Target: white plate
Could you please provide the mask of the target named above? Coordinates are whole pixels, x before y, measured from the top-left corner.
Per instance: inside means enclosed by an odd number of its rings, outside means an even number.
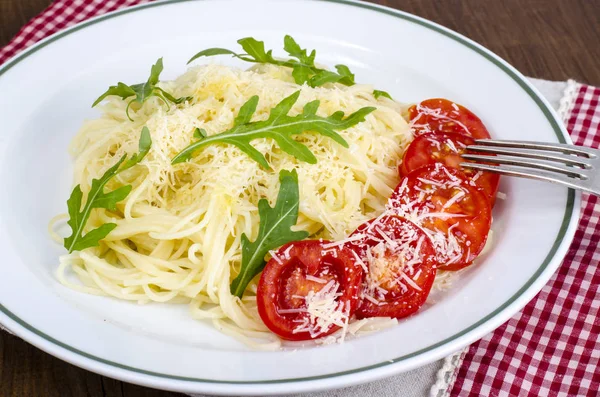
[[[579,195],[562,187],[525,180],[504,179],[500,188],[509,198],[496,204],[494,248],[481,265],[472,269],[440,300],[396,327],[340,345],[269,353],[251,351],[206,324],[190,319],[185,305],[148,305],[144,306],[76,293],[60,285],[53,275],[62,249],[51,242],[46,233],[47,222],[53,215],[65,211],[72,178],[67,146],[84,119],[98,116],[89,104],[112,83],[143,81],[152,62],[164,55],[166,70],[163,79],[172,78],[185,71],[185,61],[198,50],[210,47],[236,48],[236,39],[250,35],[265,40],[269,48],[281,49],[283,34],[290,33],[305,47],[318,49],[318,62],[328,64],[347,63],[361,82],[369,82],[406,102],[432,97],[448,97],[466,105],[484,120],[494,137],[560,142],[569,140],[555,113],[521,74],[489,51],[456,33],[421,18],[387,8],[346,1],[179,1],[150,3],[99,17],[50,37],[15,58],[0,69],[0,248],[2,253],[0,287],[0,322],[24,339],[55,356],[89,370],[129,382],[187,392],[260,395],[340,387],[370,381],[421,366],[453,352],[493,330],[526,304],[548,280],[565,254],[574,232],[579,210]],[[216,62],[235,62],[223,57]]]

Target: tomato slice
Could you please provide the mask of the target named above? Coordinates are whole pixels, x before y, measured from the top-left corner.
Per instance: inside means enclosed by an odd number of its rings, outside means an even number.
[[[453,133],[429,133],[416,137],[408,147],[404,154],[403,160],[399,169],[400,175],[407,175],[411,172],[421,167],[439,162],[443,163],[447,167],[461,170],[470,180],[474,185],[482,189],[487,195],[493,204],[497,192],[499,181],[499,175],[494,173],[478,171],[460,167],[460,163],[465,161],[461,156],[466,150],[466,146],[475,144],[474,139],[464,135]]]
[[[470,136],[476,139],[490,138],[490,135],[483,123],[476,115],[466,108],[447,99],[435,98],[433,99],[428,99],[416,105],[411,106],[408,111],[413,130],[416,135],[432,132],[436,133],[440,132],[457,133]]]
[[[331,334],[345,324],[354,313],[358,304],[358,294],[363,276],[363,270],[351,249],[328,241],[314,240],[303,240],[289,243],[280,248],[267,263],[260,279],[257,291],[257,304],[259,314],[266,326],[281,338],[289,340],[306,340],[319,338]]]
[[[378,317],[386,317],[403,318],[416,312],[425,302],[433,284],[436,272],[436,253],[427,234],[413,223],[401,217],[393,215],[386,215],[362,224],[350,237],[353,241],[349,244],[355,251],[368,270],[361,291],[361,302],[356,312],[357,318]]]
[[[427,231],[437,252],[437,258],[440,270],[457,270],[470,265],[484,247],[491,225],[491,209],[489,201],[485,193],[470,184],[459,171],[445,167],[440,162],[417,169],[405,176],[390,198],[387,208],[414,221]]]

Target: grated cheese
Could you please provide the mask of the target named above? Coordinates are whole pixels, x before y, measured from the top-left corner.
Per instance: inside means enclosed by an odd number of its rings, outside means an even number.
[[[462,128],[467,135],[470,135],[469,130],[463,123],[444,114],[441,109],[433,109],[417,104],[418,117],[413,120],[416,121],[422,115],[432,116],[436,119],[451,122],[456,124]],[[458,114],[458,107],[456,107],[455,111],[454,109],[455,114]],[[442,123],[439,126],[440,130],[442,127]]]
[[[446,142],[447,146],[455,153],[457,153],[459,152],[454,143],[451,139],[447,139]]]
[[[300,310],[299,313],[306,313],[307,315],[298,320],[299,324],[292,333],[309,332],[311,338],[316,338],[330,330],[332,326],[337,326],[343,328],[347,327],[349,315],[349,306],[345,305],[337,300],[343,293],[338,292],[340,285],[334,280],[330,280],[323,288],[316,292],[311,291],[304,297],[306,308],[298,309],[287,309],[290,310]],[[284,311],[278,310],[281,314]]]
[[[276,250],[270,250],[269,253],[272,259],[274,259],[279,265],[283,264],[282,260],[279,257]]]
[[[152,139],[152,148],[140,164],[118,175],[109,185],[110,191],[127,184],[132,186],[132,193],[112,211],[96,209],[88,224],[90,229],[112,221],[118,225],[97,249],[92,249],[63,267],[75,271],[85,285],[86,291],[139,302],[158,301],[189,302],[193,317],[218,319],[220,329],[247,335],[250,331],[271,336],[255,313],[256,284],[251,284],[242,300],[231,295],[229,283],[240,271],[242,233],[252,242],[258,234],[259,218],[257,202],[264,197],[273,205],[279,191],[278,171],[297,169],[299,182],[300,204],[297,229],[308,231],[314,239],[341,240],[364,222],[377,216],[383,211],[390,193],[398,183],[397,165],[412,136],[409,126],[400,113],[401,105],[393,101],[374,101],[371,86],[359,84],[349,87],[333,83],[314,88],[295,84],[290,69],[269,65],[258,65],[247,71],[214,64],[191,68],[174,81],[161,81],[158,86],[176,97],[191,96],[192,101],[167,107],[156,98],[151,98],[140,107],[132,106],[132,122],[125,115],[126,100],[110,95],[98,108],[103,114],[85,123],[69,148],[74,158],[74,184],[80,184],[84,195],[90,190],[91,179],[99,177],[123,155],[137,153],[141,128],[147,125]],[[341,110],[347,115],[365,106],[377,107],[363,122],[340,132],[352,149],[348,149],[323,135],[307,133],[293,137],[312,151],[318,160],[315,165],[303,162],[284,152],[271,138],[252,140],[252,145],[268,159],[271,170],[266,170],[235,146],[224,144],[206,146],[186,162],[172,165],[171,159],[194,140],[193,129],[202,128],[211,136],[230,129],[242,105],[255,94],[260,100],[251,121],[265,120],[279,101],[299,90],[301,95],[289,114],[297,114],[311,101],[321,101],[316,114],[325,117]],[[290,255],[288,251],[272,257],[279,262]]]
[[[445,209],[450,207],[464,197],[466,194],[463,190],[460,191],[451,197],[451,199],[446,202],[443,206],[442,209]]]
[[[307,274],[306,277],[307,280],[312,281],[323,284],[326,284],[327,282],[327,280]]]
[[[366,231],[368,238],[357,246],[364,252],[367,271],[361,297],[378,306],[389,304],[387,297],[391,290],[398,288],[403,292],[408,291],[409,287],[419,291],[423,290],[413,281],[419,276],[415,276],[423,260],[421,249],[425,237],[418,234],[418,229],[415,225],[404,222],[397,224],[385,224],[393,229],[395,234],[391,235],[381,229],[384,222],[392,222],[398,218],[384,219],[389,215],[373,220]],[[357,254],[355,254],[359,263],[363,263]]]

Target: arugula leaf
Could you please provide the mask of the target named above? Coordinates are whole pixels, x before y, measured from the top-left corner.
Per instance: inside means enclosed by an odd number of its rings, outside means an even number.
[[[299,204],[299,197],[298,178],[296,170],[291,171],[283,170],[279,172],[280,188],[275,205],[271,207],[266,199],[261,199],[258,204],[260,221],[258,235],[252,243],[244,233],[241,237],[242,253],[242,260],[240,274],[231,282],[231,293],[241,298],[249,282],[264,269],[266,262],[264,258],[269,251],[292,241],[303,240],[310,234],[305,231],[292,231],[291,228],[297,223]]]
[[[161,88],[157,87],[154,88],[159,91],[154,94],[160,97],[165,97],[160,99],[167,100],[175,104],[179,104],[190,100],[194,98],[192,96],[176,98]]]
[[[242,47],[246,54],[240,54],[233,51],[221,48],[211,48],[200,52],[194,55],[188,62],[188,64],[200,57],[205,56],[210,56],[227,54],[248,62],[273,64],[292,68],[292,75],[297,84],[304,84],[306,81],[312,87],[320,86],[326,83],[334,82],[338,82],[349,86],[354,85],[354,76],[350,71],[348,67],[344,65],[336,65],[337,72],[329,71],[316,67],[314,63],[317,51],[313,50],[308,55],[308,50],[302,48],[291,36],[287,35],[284,38],[284,49],[288,54],[297,59],[285,60],[281,60],[275,59],[272,55],[272,50],[265,51],[265,46],[263,41],[259,41],[251,37],[243,38],[237,41]]]
[[[390,98],[388,99],[393,99],[390,94],[384,91],[378,90],[374,90],[373,93],[373,95],[376,99],[382,96],[385,97]]]
[[[195,139],[202,139],[206,137],[207,135],[206,131],[204,129],[196,128],[193,135]]]
[[[139,143],[139,152],[126,161],[127,155],[123,155],[118,162],[108,169],[100,179],[93,179],[85,204],[82,209],[82,202],[83,194],[80,185],[75,186],[67,203],[69,217],[68,224],[72,230],[72,234],[64,239],[64,246],[70,253],[98,245],[99,241],[107,236],[117,225],[113,223],[107,223],[84,234],[83,230],[92,210],[96,208],[104,208],[110,210],[116,210],[116,204],[126,198],[132,189],[131,185],[122,186],[113,191],[107,193],[103,191],[105,185],[117,174],[137,164],[145,157],[149,150],[152,142],[148,128],[143,126]]]
[[[312,50],[309,55],[307,49],[303,49],[289,34],[284,37],[284,50],[292,57],[297,59],[283,60],[275,59],[272,55],[272,50],[266,51],[263,42],[250,37],[240,39],[238,42],[246,53],[240,54],[230,50],[221,48],[210,48],[197,53],[188,62],[188,64],[197,59],[204,56],[227,55],[231,55],[246,62],[261,63],[265,63],[288,67],[292,68],[292,76],[297,84],[301,85],[305,83],[312,87],[318,87],[328,83],[339,83],[349,86],[355,85],[355,76],[346,65],[339,64],[335,66],[337,72],[329,71],[316,67],[314,63],[316,55],[316,51]],[[374,90],[373,95],[377,98],[383,96],[393,99],[386,91]]]
[[[160,75],[163,70],[163,65],[162,58],[159,58],[156,63],[152,66],[149,78],[145,83],[135,84],[130,86],[120,82],[115,86],[110,86],[108,90],[104,93],[93,103],[92,107],[94,107],[107,97],[113,95],[121,97],[124,100],[128,98],[135,97],[128,102],[126,109],[126,113],[129,120],[133,121],[129,114],[129,109],[132,103],[138,103],[141,105],[150,97],[155,96],[162,100],[168,107],[170,103],[178,104],[191,99],[190,97],[175,98],[170,94],[155,85],[158,84]]]
[[[125,162],[123,168],[119,172],[119,173],[124,171],[132,167],[137,164],[146,156],[149,151],[151,147],[152,142],[149,130],[145,125],[142,129],[139,142],[138,147],[139,152],[131,156],[131,158]]]
[[[302,49],[299,45],[289,34],[284,37],[284,50],[291,56],[297,58],[299,62],[305,65],[310,67],[314,67],[314,62],[316,55],[316,50],[312,50],[310,55],[307,55],[307,49]]]
[[[340,64],[335,66],[337,71],[339,75],[342,76],[343,83],[346,85],[354,85],[355,83],[355,76],[346,65]]]
[[[250,98],[240,109],[237,116],[234,120],[234,126],[237,126],[249,123],[252,117],[256,110],[258,103],[259,97],[255,95]]]
[[[237,57],[244,60],[248,60],[243,57],[230,50],[221,48],[208,48],[210,49],[203,50],[196,54],[187,62],[188,64],[192,62],[196,59],[200,57],[206,56],[225,55],[232,55],[233,57]]]
[[[253,58],[255,62],[264,63],[273,63],[278,64],[279,62],[272,57],[272,50],[265,52],[264,42],[258,41],[253,38],[249,37],[247,38],[243,38],[237,41],[242,47],[247,54]]]
[[[284,99],[270,111],[269,118],[263,121],[250,122],[251,118],[255,111],[259,100],[258,96],[251,97],[240,109],[232,128],[224,132],[211,136],[207,136],[198,129],[194,132],[194,137],[200,140],[191,144],[175,156],[172,160],[172,165],[189,160],[194,152],[207,145],[218,143],[225,143],[235,145],[266,169],[271,169],[265,157],[249,143],[253,140],[259,138],[269,138],[274,139],[283,151],[302,161],[315,164],[317,160],[313,153],[304,145],[292,139],[292,135],[297,135],[307,131],[313,131],[330,138],[343,146],[348,147],[347,142],[335,131],[349,128],[363,121],[368,114],[376,109],[372,107],[364,107],[344,118],[344,112],[336,112],[328,117],[317,116],[316,112],[320,104],[318,100],[307,103],[304,107],[303,112],[295,116],[289,116],[288,114],[300,95],[300,90]]]
[[[310,80],[313,73],[311,68],[306,66],[300,65],[295,65],[293,68],[292,72],[292,76],[297,84],[301,85],[309,81]]]
[[[123,99],[136,95],[136,92],[132,88],[125,84],[120,82],[115,86],[110,86],[108,90],[104,93],[93,103],[92,107],[94,107],[107,97],[112,95],[121,97]]]
[[[341,76],[337,73],[325,70],[323,70],[311,77],[308,81],[308,85],[314,88],[315,87],[321,86],[327,83],[332,83],[341,82],[344,78],[344,76]]]

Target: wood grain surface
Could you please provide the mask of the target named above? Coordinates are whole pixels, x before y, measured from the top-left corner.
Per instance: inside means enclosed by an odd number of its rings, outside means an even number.
[[[553,80],[564,80],[571,78],[593,85],[600,85],[600,0],[380,0],[373,2],[406,11],[434,21],[463,34],[485,46],[512,64],[525,75]],[[107,397],[164,397],[183,396],[182,394],[159,391],[114,380],[83,370],[50,356],[16,337],[0,331],[0,396],[26,397],[31,396],[57,397],[74,396]],[[50,4],[50,0],[0,0],[0,46],[5,45],[25,23]]]

